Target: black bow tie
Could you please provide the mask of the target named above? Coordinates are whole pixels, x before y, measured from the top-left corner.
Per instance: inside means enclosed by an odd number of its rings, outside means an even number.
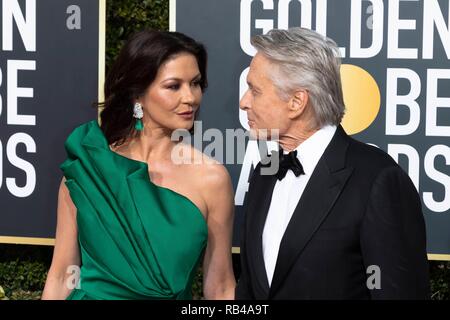
[[[277,176],[278,180],[282,180],[286,175],[288,170],[292,170],[296,177],[300,175],[305,173],[302,165],[298,159],[297,156],[297,150],[292,151],[287,154],[284,154],[282,149],[279,152],[279,168],[277,174]]]

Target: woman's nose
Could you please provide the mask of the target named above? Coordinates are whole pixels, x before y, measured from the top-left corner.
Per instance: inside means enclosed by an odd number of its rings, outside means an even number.
[[[187,86],[183,91],[183,102],[187,104],[193,104],[195,101],[195,95],[193,91],[194,89],[189,86]]]

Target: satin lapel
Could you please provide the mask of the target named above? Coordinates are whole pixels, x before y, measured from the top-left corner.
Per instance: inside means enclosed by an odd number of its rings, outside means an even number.
[[[251,264],[250,270],[254,270],[256,274],[250,275],[255,277],[256,281],[255,285],[258,285],[260,290],[265,293],[265,297],[258,297],[264,300],[268,295],[269,291],[269,287],[263,255],[262,244],[262,235],[271,200],[273,190],[277,180],[276,175],[261,175],[259,169],[257,173],[258,174],[252,182],[253,191],[250,198],[248,200],[246,212],[249,216],[249,220],[247,222],[253,232],[247,232],[246,238],[247,252],[249,259],[248,263]]]
[[[277,290],[282,284],[293,264],[307,245],[309,241],[326,218],[334,204],[338,198],[353,170],[351,167],[345,167],[345,157],[348,144],[348,139],[342,128],[339,126],[335,135],[317,165],[307,185],[288,225],[284,235],[280,244],[279,252],[270,291],[269,298],[272,297]]]

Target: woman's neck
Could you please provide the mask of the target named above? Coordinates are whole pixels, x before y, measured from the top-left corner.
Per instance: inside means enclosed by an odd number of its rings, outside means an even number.
[[[128,145],[129,150],[133,157],[138,158],[142,161],[149,163],[153,162],[156,160],[163,160],[170,159],[171,151],[173,147],[177,142],[171,140],[171,133],[169,130],[161,128],[149,128],[144,127],[144,130],[140,131],[137,137],[133,138]]]

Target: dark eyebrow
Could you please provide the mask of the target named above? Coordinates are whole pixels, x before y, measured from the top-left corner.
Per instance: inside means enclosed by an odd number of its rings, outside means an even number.
[[[183,81],[182,79],[174,77],[170,78],[163,80],[163,82],[169,81],[173,80],[171,81]],[[201,75],[200,73],[198,74],[193,78],[192,79],[191,81],[199,80],[201,79]]]

